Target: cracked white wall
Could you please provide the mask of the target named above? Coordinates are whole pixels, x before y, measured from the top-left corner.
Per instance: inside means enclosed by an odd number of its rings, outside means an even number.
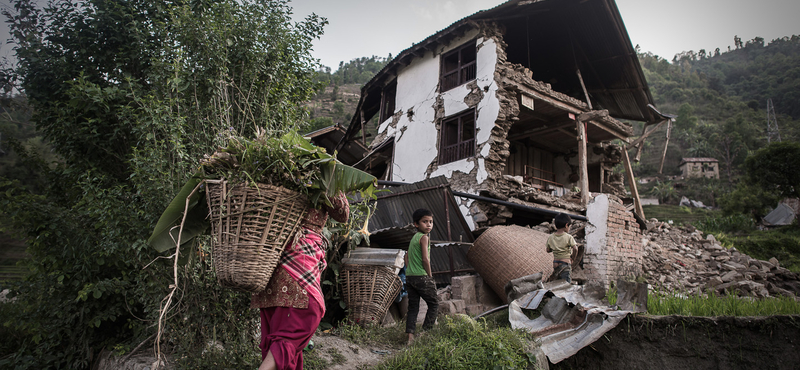
[[[479,37],[475,40],[477,47],[477,66],[475,82],[483,95],[476,107],[476,141],[477,155],[442,165],[431,167],[437,158],[439,134],[437,128],[437,99],[441,104],[440,118],[446,118],[462,112],[470,108],[464,100],[471,92],[467,83],[442,93],[437,90],[439,80],[440,56],[476,38],[478,31],[474,30],[454,40],[445,48],[437,49],[435,54],[429,50],[422,58],[417,58],[408,66],[399,71],[397,79],[396,109],[402,113],[396,125],[391,124],[391,118],[380,125],[379,132],[384,132],[390,137],[395,137],[395,149],[392,176],[392,181],[414,182],[441,175],[451,179],[454,173],[458,172],[475,176],[474,186],[478,186],[488,177],[483,158],[488,155],[490,134],[500,109],[500,103],[496,96],[497,86],[494,77],[497,60],[497,45],[493,40]]]

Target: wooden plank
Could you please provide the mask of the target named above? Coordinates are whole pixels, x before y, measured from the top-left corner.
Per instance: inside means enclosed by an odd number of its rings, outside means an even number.
[[[584,122],[576,121],[576,125],[578,134],[578,150],[580,178],[579,182],[579,186],[581,193],[581,204],[585,206],[587,205],[590,197],[588,179],[587,156],[587,137]]]
[[[592,104],[583,79],[581,73],[580,69],[576,69],[576,72],[583,91],[585,96],[586,102],[590,110],[592,110]],[[607,110],[606,113],[607,115]]]
[[[666,138],[662,155],[659,169],[658,174],[662,174],[663,172],[663,168],[669,142],[672,125],[671,119],[667,126]]]
[[[641,136],[629,144],[625,149],[629,149],[637,146],[641,143],[651,134],[659,128],[664,123],[670,120],[668,119],[660,122],[651,130],[647,132],[642,134],[642,136]]]
[[[635,211],[642,219],[646,219],[645,218],[635,179],[632,169],[630,160],[627,151],[627,149],[623,149],[622,152],[623,161],[625,168],[626,174],[626,178],[628,182],[634,202]]]

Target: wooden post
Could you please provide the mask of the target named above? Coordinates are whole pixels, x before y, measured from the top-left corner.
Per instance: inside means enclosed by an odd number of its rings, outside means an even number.
[[[634,210],[643,220],[645,217],[638,192],[638,191],[631,165],[630,159],[627,152],[627,148],[622,150],[622,155],[625,168],[626,172],[626,177],[628,181],[632,196],[634,200]]]
[[[663,172],[663,167],[670,137],[671,130],[672,124],[672,120],[670,119],[667,125],[666,138],[663,151],[659,169],[658,174],[662,174]]]
[[[579,79],[582,89],[584,93],[589,110],[593,110],[591,101],[588,94],[585,84],[580,71],[579,69],[576,69],[576,73]]]
[[[587,205],[590,197],[589,190],[588,179],[587,156],[587,137],[584,122],[576,120],[578,136],[578,146],[579,168],[580,173],[579,186],[581,193],[581,202],[583,206]]]
[[[362,109],[360,112],[361,129],[362,135],[362,145],[363,143],[366,147],[367,146],[366,139],[366,130],[364,118],[364,113]]]

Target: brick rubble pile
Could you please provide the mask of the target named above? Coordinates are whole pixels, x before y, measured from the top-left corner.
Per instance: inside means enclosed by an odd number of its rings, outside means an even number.
[[[702,232],[691,226],[675,227],[667,223],[652,219],[647,223],[643,271],[651,287],[665,291],[695,293],[702,293],[713,291],[719,294],[734,294],[761,298],[772,296],[800,296],[800,283],[798,274],[780,266],[779,261],[773,257],[768,261],[755,259],[732,248],[728,249],[723,246],[710,234],[704,238]]]

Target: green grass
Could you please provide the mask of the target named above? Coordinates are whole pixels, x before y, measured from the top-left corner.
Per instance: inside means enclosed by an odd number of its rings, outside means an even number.
[[[685,207],[674,205],[644,205],[643,209],[646,219],[655,218],[663,222],[673,221],[673,225],[685,224],[703,220],[708,217],[719,213],[719,211],[715,211],[704,209]]]
[[[395,325],[384,327],[377,325],[369,326],[365,328],[353,323],[345,323],[332,330],[332,334],[339,336],[353,343],[361,345],[368,344],[382,344],[395,345],[404,344],[407,340],[407,336],[405,332],[405,325]]]
[[[534,362],[534,356],[525,354],[531,339],[523,331],[516,331],[506,327],[495,327],[485,320],[474,320],[464,315],[439,317],[439,322],[433,329],[419,334],[413,345],[374,368],[377,369],[524,369]]]
[[[774,256],[780,262],[781,266],[790,270],[796,273],[800,273],[800,228],[792,226],[782,228],[773,230],[755,231],[743,235],[729,234],[715,234],[718,240],[728,247],[736,247],[739,251],[757,259],[764,260],[768,260]]]
[[[790,315],[800,314],[800,303],[792,297],[781,297],[761,299],[754,299],[730,295],[726,296],[709,295],[705,296],[691,295],[664,295],[651,292],[648,296],[648,313],[654,315],[714,316],[757,316]]]

